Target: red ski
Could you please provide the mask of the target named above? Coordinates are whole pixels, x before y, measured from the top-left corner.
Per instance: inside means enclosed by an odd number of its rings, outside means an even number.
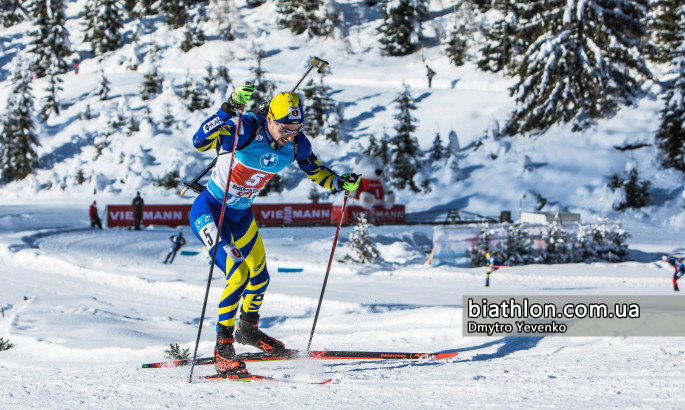
[[[437,353],[397,352],[379,352],[357,351],[310,351],[288,350],[284,355],[274,355],[262,352],[258,353],[245,353],[237,355],[237,360],[248,362],[291,360],[425,360],[448,359],[457,356],[458,352]],[[190,359],[180,360],[143,364],[142,368],[162,368],[188,366],[192,364]],[[214,363],[214,357],[203,357],[195,360],[195,365],[209,365]]]

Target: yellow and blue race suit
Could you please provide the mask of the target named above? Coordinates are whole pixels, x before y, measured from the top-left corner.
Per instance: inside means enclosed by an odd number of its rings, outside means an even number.
[[[284,146],[277,145],[265,126],[257,133],[262,118],[251,112],[242,116],[225,207],[223,224],[217,251],[216,264],[225,274],[225,287],[220,300],[218,312],[219,318],[218,323],[225,326],[234,326],[240,304],[244,313],[257,314],[262,303],[269,281],[265,250],[251,206],[253,200],[273,176],[296,160],[298,165],[312,181],[327,189],[337,190],[340,176],[321,164],[312,150],[311,143],[302,132]],[[209,253],[213,255],[223,201],[234,142],[237,118],[220,110],[205,121],[193,137],[193,146],[200,151],[219,149],[217,161],[206,188],[194,202],[190,212],[190,225],[194,233],[203,243]]]

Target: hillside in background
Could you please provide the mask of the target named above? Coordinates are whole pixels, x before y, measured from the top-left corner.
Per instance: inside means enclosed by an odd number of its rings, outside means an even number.
[[[266,80],[274,82],[276,90],[289,90],[304,73],[313,55],[331,63],[323,80],[342,115],[340,142],[336,143],[310,134],[315,153],[334,171],[370,174],[377,164],[362,155],[372,136],[377,139],[395,132],[397,108],[394,101],[406,83],[417,108],[414,112],[417,138],[425,160],[416,182],[429,181],[430,192],[396,191],[397,202],[406,204],[409,212],[460,208],[483,215],[496,215],[507,209],[517,218],[519,210],[580,212],[587,221],[602,217],[640,220],[653,224],[684,224],[682,174],[660,167],[654,137],[661,108],[663,88],[657,80],[647,81],[635,106],[621,108],[615,116],[579,133],[569,125],[554,126],[539,136],[500,137],[500,131],[516,104],[508,92],[514,80],[479,70],[474,61],[480,38],[477,34],[466,64],[456,68],[444,54],[445,33],[452,27],[455,17],[450,6],[439,1],[430,2],[430,20],[423,25],[427,36],[426,47],[406,57],[382,56],[378,43],[380,14],[360,1],[337,1],[346,24],[331,38],[310,38],[278,27],[276,5],[271,1],[251,10],[241,1],[234,2],[233,41],[220,40],[217,19],[197,20],[208,40],[184,53],[179,46],[184,40],[184,29],[171,29],[160,15],[127,21],[122,30],[125,46],[96,59],[82,40],[85,0],[66,2],[67,25],[72,47],[81,60],[78,73],[62,74],[61,112],[42,123],[38,122],[40,168],[29,178],[0,187],[0,202],[17,204],[50,201],[80,202],[127,203],[140,190],[147,202],[192,202],[192,196],[178,197],[178,190],[160,187],[154,183],[176,170],[181,180],[189,180],[213,159],[211,154],[195,152],[190,140],[202,121],[218,108],[233,87],[255,79],[254,68],[260,63]],[[0,30],[0,99],[6,102],[12,89],[11,79],[17,58],[26,54],[30,24],[26,22]],[[608,185],[614,173],[625,179],[636,168],[642,180],[650,181],[651,205],[619,214],[613,208],[622,198]],[[190,112],[182,96],[187,84],[202,85],[208,67],[226,67],[231,81],[211,94],[210,107]],[[307,202],[312,184],[295,165],[284,172],[285,190],[280,193],[272,193],[258,202]],[[155,65],[164,79],[161,93],[146,101],[141,98],[141,86],[145,75]],[[450,159],[426,160],[437,133],[454,154]],[[32,80],[35,102],[45,96],[46,78]],[[103,74],[110,83],[109,99],[101,100],[98,94]],[[426,63],[437,72],[430,89],[426,77]],[[340,200],[321,191],[326,201]],[[476,14],[476,20],[488,20],[488,14]],[[309,77],[319,82],[319,75],[314,73]]]

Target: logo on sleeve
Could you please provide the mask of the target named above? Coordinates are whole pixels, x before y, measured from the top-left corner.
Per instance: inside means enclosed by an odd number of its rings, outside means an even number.
[[[218,116],[204,124],[202,128],[205,133],[208,133],[213,130],[224,123],[223,122]]]
[[[292,120],[297,120],[302,118],[301,112],[299,108],[297,107],[290,107],[289,114],[289,119]]]

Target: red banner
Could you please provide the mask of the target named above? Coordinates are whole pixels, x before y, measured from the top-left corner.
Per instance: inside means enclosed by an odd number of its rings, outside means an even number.
[[[145,205],[143,208],[143,216],[141,224],[145,226],[152,225],[163,225],[175,227],[189,224],[189,213],[191,205]],[[133,205],[107,205],[106,209],[107,227],[115,227],[134,226],[134,221]]]
[[[326,203],[319,204],[254,204],[252,208],[257,222],[260,226],[307,225],[324,225],[337,224],[339,220],[341,207]],[[174,227],[189,225],[190,204],[185,205],[145,205],[143,209],[142,225],[162,225]],[[346,216],[343,223],[356,223],[357,216],[362,212],[367,214],[367,220],[371,223],[377,224],[392,223],[403,223],[405,219],[405,205],[394,205],[391,209],[387,209],[382,206],[375,206],[370,210],[354,204],[346,208]],[[106,205],[106,227],[119,227],[134,226],[133,205]]]
[[[252,206],[256,221],[260,226],[279,225],[304,225],[331,224],[331,203],[322,203],[320,204],[255,204]]]
[[[345,210],[345,216],[343,220],[343,224],[352,224],[356,223],[358,215],[365,212],[368,223],[376,224],[403,223],[405,222],[405,206],[395,204],[390,210],[380,205],[375,205],[370,210],[361,206],[353,205],[347,206]],[[341,216],[341,206],[333,206],[331,223],[337,224]]]

